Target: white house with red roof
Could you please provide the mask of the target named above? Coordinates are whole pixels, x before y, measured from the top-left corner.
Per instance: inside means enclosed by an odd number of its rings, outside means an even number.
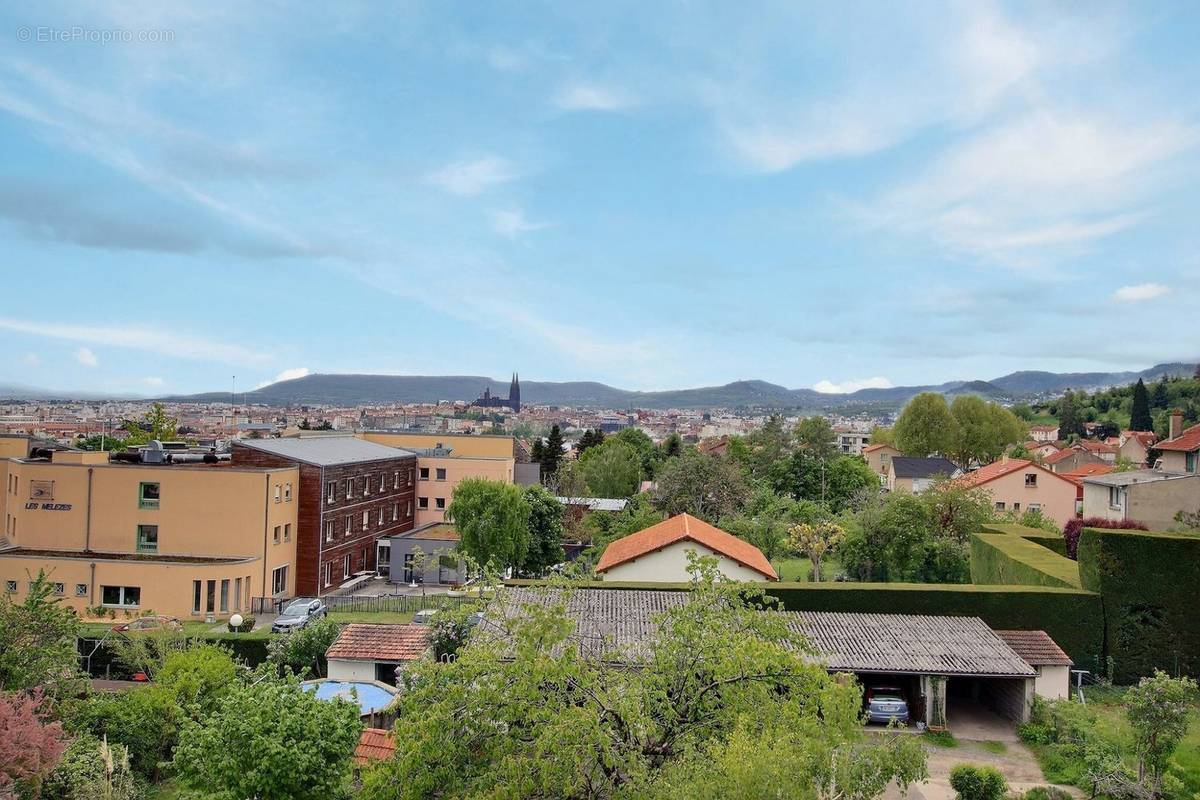
[[[1006,457],[956,479],[956,483],[967,488],[981,488],[989,494],[997,511],[1011,511],[1019,513],[1029,510],[1036,510],[1061,526],[1076,516],[1077,484],[1037,463],[1024,459],[1014,459]]]
[[[1164,471],[1188,474],[1200,474],[1200,424],[1182,430],[1183,415],[1181,411],[1174,409],[1169,418],[1169,431],[1168,438],[1156,444],[1155,449],[1159,450],[1159,462],[1156,466]]]
[[[595,568],[596,573],[608,580],[664,582],[686,582],[693,578],[688,571],[688,553],[718,557],[720,572],[730,579],[744,581],[775,581],[779,579],[776,572],[762,552],[751,544],[688,514],[680,514],[633,534],[611,542],[605,550]]]

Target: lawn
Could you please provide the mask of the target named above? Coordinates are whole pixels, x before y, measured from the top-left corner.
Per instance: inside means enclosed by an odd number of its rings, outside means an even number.
[[[340,612],[334,611],[329,613],[329,619],[341,623],[375,623],[406,624],[412,621],[415,612]]]
[[[812,565],[810,559],[799,557],[776,559],[772,564],[779,575],[781,581],[808,582],[812,581]],[[822,572],[824,582],[831,581],[836,574],[842,570],[841,565],[832,559],[827,558],[822,561]]]

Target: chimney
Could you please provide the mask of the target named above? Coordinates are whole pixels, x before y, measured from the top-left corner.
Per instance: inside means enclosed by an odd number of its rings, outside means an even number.
[[[1182,433],[1182,427],[1183,415],[1181,410],[1177,408],[1171,411],[1169,419],[1168,439],[1174,439],[1179,437]]]

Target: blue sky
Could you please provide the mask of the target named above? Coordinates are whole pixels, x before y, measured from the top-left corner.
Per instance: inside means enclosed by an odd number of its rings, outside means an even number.
[[[509,375],[545,380],[594,379],[633,389],[677,388],[749,378],[828,389],[994,377],[1016,369],[1111,370],[1200,356],[1193,320],[1199,297],[1200,10],[1194,4],[788,3],[391,3],[155,3],[6,5],[0,34],[0,382],[98,391],[156,393],[246,388],[305,371]]]

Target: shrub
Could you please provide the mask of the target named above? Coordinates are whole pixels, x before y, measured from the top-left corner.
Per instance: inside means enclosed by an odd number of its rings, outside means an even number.
[[[1075,562],[1025,538],[1001,533],[977,533],[971,537],[971,575],[974,582],[980,584],[1037,585],[1077,588],[1081,586],[1078,567]]]
[[[1078,542],[1083,528],[1118,529],[1147,531],[1147,527],[1141,523],[1130,521],[1115,521],[1098,517],[1074,518],[1067,522],[1063,530],[1063,536],[1066,543],[1068,558],[1077,559]]]
[[[967,764],[960,764],[953,767],[950,774],[950,783],[960,800],[1001,800],[1007,791],[1007,784],[1002,774],[993,767],[979,767]]]
[[[1073,795],[1059,787],[1055,786],[1039,786],[1028,790],[1022,796],[1022,800],[1073,800]]]
[[[241,626],[235,626],[230,622],[227,627],[230,632],[237,633],[246,633],[252,631],[256,622],[256,617],[248,615],[243,617]]]

